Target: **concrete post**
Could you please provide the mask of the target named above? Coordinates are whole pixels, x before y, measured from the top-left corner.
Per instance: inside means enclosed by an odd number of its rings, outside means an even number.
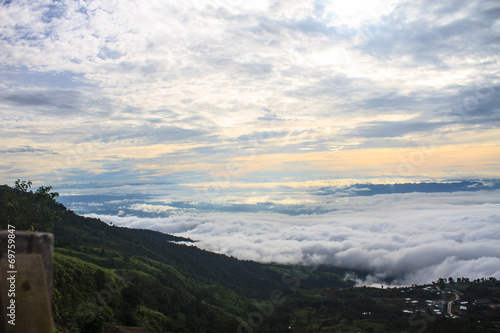
[[[53,331],[50,303],[52,292],[53,266],[53,235],[49,233],[27,232],[12,231],[0,231],[0,288],[1,294],[0,301],[1,305],[0,314],[0,331],[10,333],[52,333]]]

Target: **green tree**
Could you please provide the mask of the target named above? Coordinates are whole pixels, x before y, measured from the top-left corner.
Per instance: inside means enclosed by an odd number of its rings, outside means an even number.
[[[15,226],[16,230],[41,231],[51,231],[53,227],[53,223],[60,220],[63,210],[57,210],[57,203],[56,199],[60,194],[56,192],[52,192],[52,186],[41,186],[35,191],[31,190],[32,185],[32,181],[22,181],[18,179],[15,184],[12,190],[4,192],[2,199],[0,217],[0,229],[6,229],[9,224]]]

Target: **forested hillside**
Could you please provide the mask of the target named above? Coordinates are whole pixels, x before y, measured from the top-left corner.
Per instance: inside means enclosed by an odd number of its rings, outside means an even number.
[[[500,282],[493,278],[476,281],[460,280],[411,288],[354,288],[353,283],[345,280],[346,270],[332,267],[294,267],[243,261],[198,249],[192,240],[148,230],[140,230],[111,226],[97,219],[79,216],[55,201],[56,196],[49,187],[33,193],[28,187],[13,189],[7,186],[0,186],[0,226],[5,227],[6,223],[16,223],[30,230],[51,230],[54,234],[54,293],[52,303],[52,314],[58,332],[101,333],[108,325],[120,325],[146,327],[150,332],[400,332],[500,332],[499,313]],[[438,313],[451,300],[453,314]],[[469,302],[467,312],[453,298],[458,297]],[[41,213],[40,218],[31,221],[29,217]]]
[[[61,331],[82,332],[100,332],[106,325],[115,324],[147,327],[153,332],[234,332],[248,321],[248,315],[258,310],[259,302],[266,304],[272,300],[278,308],[269,319],[258,325],[262,331],[283,332],[289,323],[286,298],[298,288],[329,287],[346,287],[352,284],[343,280],[344,270],[319,268],[312,269],[259,264],[201,250],[195,247],[172,242],[190,240],[147,230],[138,230],[111,226],[97,219],[82,217],[54,202],[50,202],[51,208],[59,218],[52,220],[54,237],[54,286],[53,315],[57,326]],[[5,209],[5,195],[11,197],[15,190],[3,185],[0,189],[1,207]],[[46,220],[29,225],[36,231],[45,226]],[[34,194],[27,192],[21,196],[36,198]]]

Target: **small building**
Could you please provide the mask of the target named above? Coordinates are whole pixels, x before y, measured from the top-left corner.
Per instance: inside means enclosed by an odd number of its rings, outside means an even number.
[[[479,299],[474,301],[474,305],[485,305],[490,303],[492,302],[488,299]]]
[[[145,328],[139,327],[116,326],[108,326],[104,331],[104,333],[146,333],[150,332]]]

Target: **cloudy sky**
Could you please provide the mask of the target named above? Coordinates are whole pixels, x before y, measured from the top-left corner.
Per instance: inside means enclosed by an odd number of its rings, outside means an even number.
[[[61,200],[76,211],[122,219],[123,226],[138,217],[140,226],[153,217],[167,219],[155,228],[175,232],[167,223],[191,223],[192,229],[179,227],[178,232],[191,233],[199,239],[206,230],[206,248],[231,254],[237,250],[230,244],[215,249],[216,229],[202,229],[200,219],[215,219],[221,213],[219,228],[241,221],[262,221],[268,213],[270,225],[288,224],[290,234],[300,230],[290,226],[301,225],[315,236],[328,220],[348,227],[354,218],[363,226],[371,224],[352,208],[370,200],[371,211],[383,212],[395,225],[399,220],[376,202],[420,201],[429,195],[446,197],[440,207],[447,215],[442,224],[475,215],[489,227],[498,229],[499,217],[484,207],[495,207],[500,173],[500,61],[500,5],[497,0],[392,1],[362,0],[212,1],[42,0],[38,1],[0,0],[0,183],[11,184],[18,178],[33,180],[36,186],[51,185],[62,194]],[[351,243],[353,251],[368,251],[362,237]],[[287,238],[282,234],[270,233],[269,241]],[[290,257],[282,252],[271,259],[276,260]],[[346,220],[335,215],[336,211],[351,216]],[[404,217],[405,205],[394,205]],[[265,254],[251,258],[268,260]],[[498,259],[498,252],[485,256]],[[309,216],[305,225],[300,215]],[[249,237],[250,230],[238,233]],[[403,230],[395,226],[394,235]]]

